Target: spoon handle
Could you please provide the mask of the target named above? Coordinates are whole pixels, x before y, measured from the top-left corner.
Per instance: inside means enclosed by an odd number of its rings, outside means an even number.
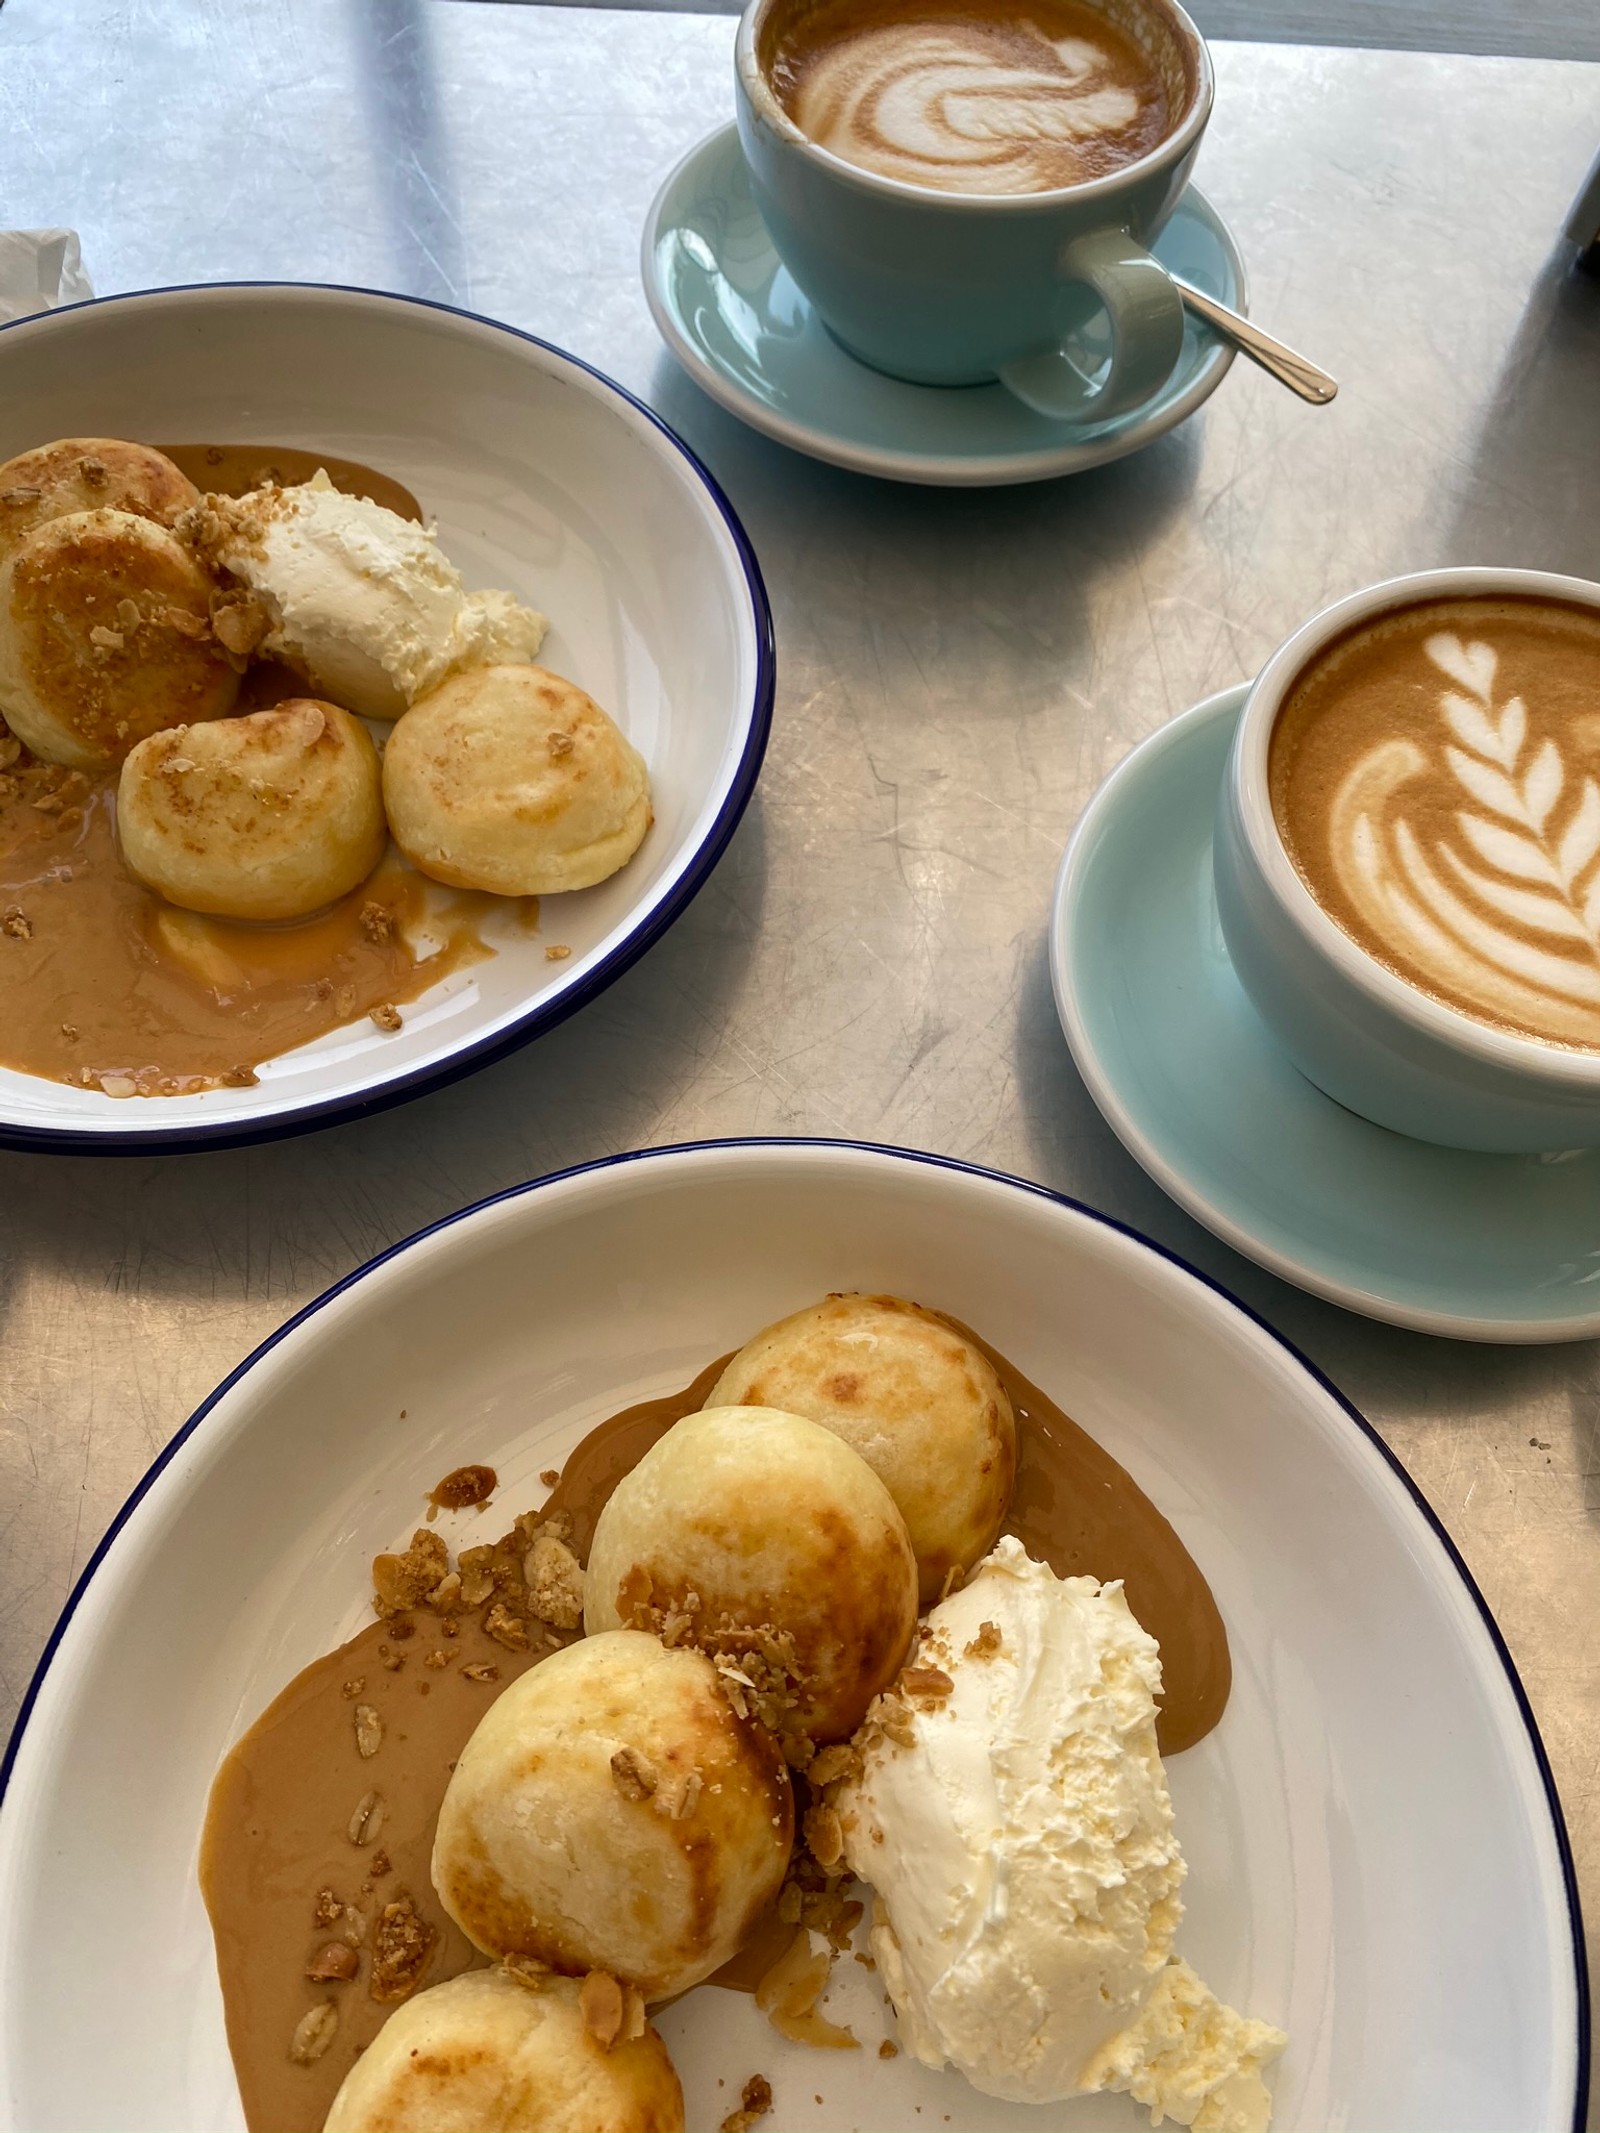
[[[1316,365],[1239,314],[1221,304],[1175,274],[1171,278],[1187,308],[1229,340],[1248,357],[1304,399],[1320,406],[1332,401],[1338,390],[1336,381]]]

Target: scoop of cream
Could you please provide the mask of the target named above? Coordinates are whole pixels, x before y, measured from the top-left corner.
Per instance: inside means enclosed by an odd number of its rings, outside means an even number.
[[[202,506],[203,540],[209,554],[255,593],[269,617],[263,648],[298,668],[322,696],[360,715],[392,721],[454,670],[470,665],[532,661],[548,628],[544,617],[499,589],[470,594],[431,531],[367,499],[342,493],[320,469],[309,483],[232,498],[212,497]]]
[[[1270,2100],[1258,2072],[1284,2047],[1282,2034],[1223,2010],[1171,1954],[1185,1872],[1154,1732],[1159,1650],[1130,1613],[1120,1584],[1059,1578],[1006,1537],[953,1596],[934,1609],[897,1698],[857,1735],[863,1771],[838,1797],[848,1863],[876,1892],[872,1947],[909,2051],[929,2066],[953,2063],[984,2094],[1038,2103],[1105,2088],[1123,2089],[1179,2122],[1216,2130],[1266,2128]]]

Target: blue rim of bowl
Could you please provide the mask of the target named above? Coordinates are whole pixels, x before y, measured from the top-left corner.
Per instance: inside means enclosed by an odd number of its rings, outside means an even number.
[[[1426,1527],[1436,1539],[1472,1602],[1509,1685],[1544,1793],[1566,1898],[1576,2006],[1576,2058],[1571,2133],[1585,2133],[1591,2052],[1588,1964],[1579,1891],[1565,1816],[1538,1726],[1513,1658],[1488,1603],[1448,1531],[1400,1459],[1366,1417],[1302,1350],[1220,1282],[1153,1238],[1078,1199],[1016,1175],[928,1152],[851,1139],[789,1136],[749,1136],[681,1143],[598,1158],[503,1189],[423,1227],[373,1257],[325,1290],[255,1347],[206,1398],[160,1452],[126,1499],[86,1564],[58,1617],[28,1686],[0,1766],[1,1811],[29,1720],[70,1620],[120,1532],[178,1450],[194,1435],[221,1401],[281,1342],[374,1271],[423,1242],[489,1209],[591,1173],[699,1154],[747,1150],[845,1151],[890,1159],[1009,1187],[1087,1218],[1137,1244],[1198,1282],[1271,1339],[1327,1394],[1396,1478]]]
[[[88,1132],[77,1127],[35,1127],[0,1120],[0,1148],[36,1153],[121,1156],[257,1145],[372,1116],[449,1085],[515,1052],[592,1002],[658,942],[693,901],[720,859],[754,792],[770,733],[776,681],[776,649],[770,604],[758,560],[741,520],[715,477],[681,436],[643,401],[597,367],[548,340],[503,321],[436,300],[354,284],[234,280],[124,291],[0,324],[0,335],[66,315],[163,296],[277,290],[355,295],[456,317],[531,345],[580,371],[637,413],[679,453],[710,498],[729,533],[744,577],[756,642],[756,672],[747,732],[727,795],[703,842],[662,902],[575,985],[545,1005],[537,1001],[508,1027],[461,1047],[444,1060],[396,1077],[378,1088],[308,1103],[280,1116],[229,1124],[225,1119],[132,1134]]]

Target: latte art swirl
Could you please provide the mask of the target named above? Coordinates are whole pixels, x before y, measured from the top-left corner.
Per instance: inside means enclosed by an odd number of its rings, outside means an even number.
[[[1425,631],[1403,668],[1391,671],[1388,718],[1379,723],[1360,685],[1350,688],[1345,748],[1333,755],[1331,730],[1285,781],[1294,826],[1290,853],[1329,914],[1402,976],[1478,1018],[1558,1043],[1600,1050],[1600,618],[1562,623],[1554,607],[1540,644],[1536,624],[1514,618],[1492,638],[1445,627]],[[1320,719],[1332,730],[1339,711],[1325,706]]]
[[[953,191],[1018,194],[1075,184],[1136,159],[1154,147],[1169,129],[1166,89],[1150,60],[1107,21],[1075,7],[1058,21],[954,14],[873,21],[811,46],[779,71],[779,87],[791,116],[809,138],[847,162],[911,184]]]

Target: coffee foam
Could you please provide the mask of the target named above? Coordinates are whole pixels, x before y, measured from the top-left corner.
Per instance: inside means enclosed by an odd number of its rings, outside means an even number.
[[[1270,774],[1274,810],[1290,856],[1318,901],[1361,945],[1414,985],[1480,1019],[1554,1043],[1600,1051],[1600,614],[1554,602],[1466,600],[1402,610],[1331,648],[1291,688],[1273,736]]]
[[[1184,98],[1172,95],[1172,73],[1107,17],[1064,0],[1025,15],[988,16],[947,6],[851,8],[846,2],[812,9],[780,44],[771,79],[793,120],[809,138],[848,162],[907,183],[950,191],[1017,194],[1073,185],[1143,157],[1169,133]]]

